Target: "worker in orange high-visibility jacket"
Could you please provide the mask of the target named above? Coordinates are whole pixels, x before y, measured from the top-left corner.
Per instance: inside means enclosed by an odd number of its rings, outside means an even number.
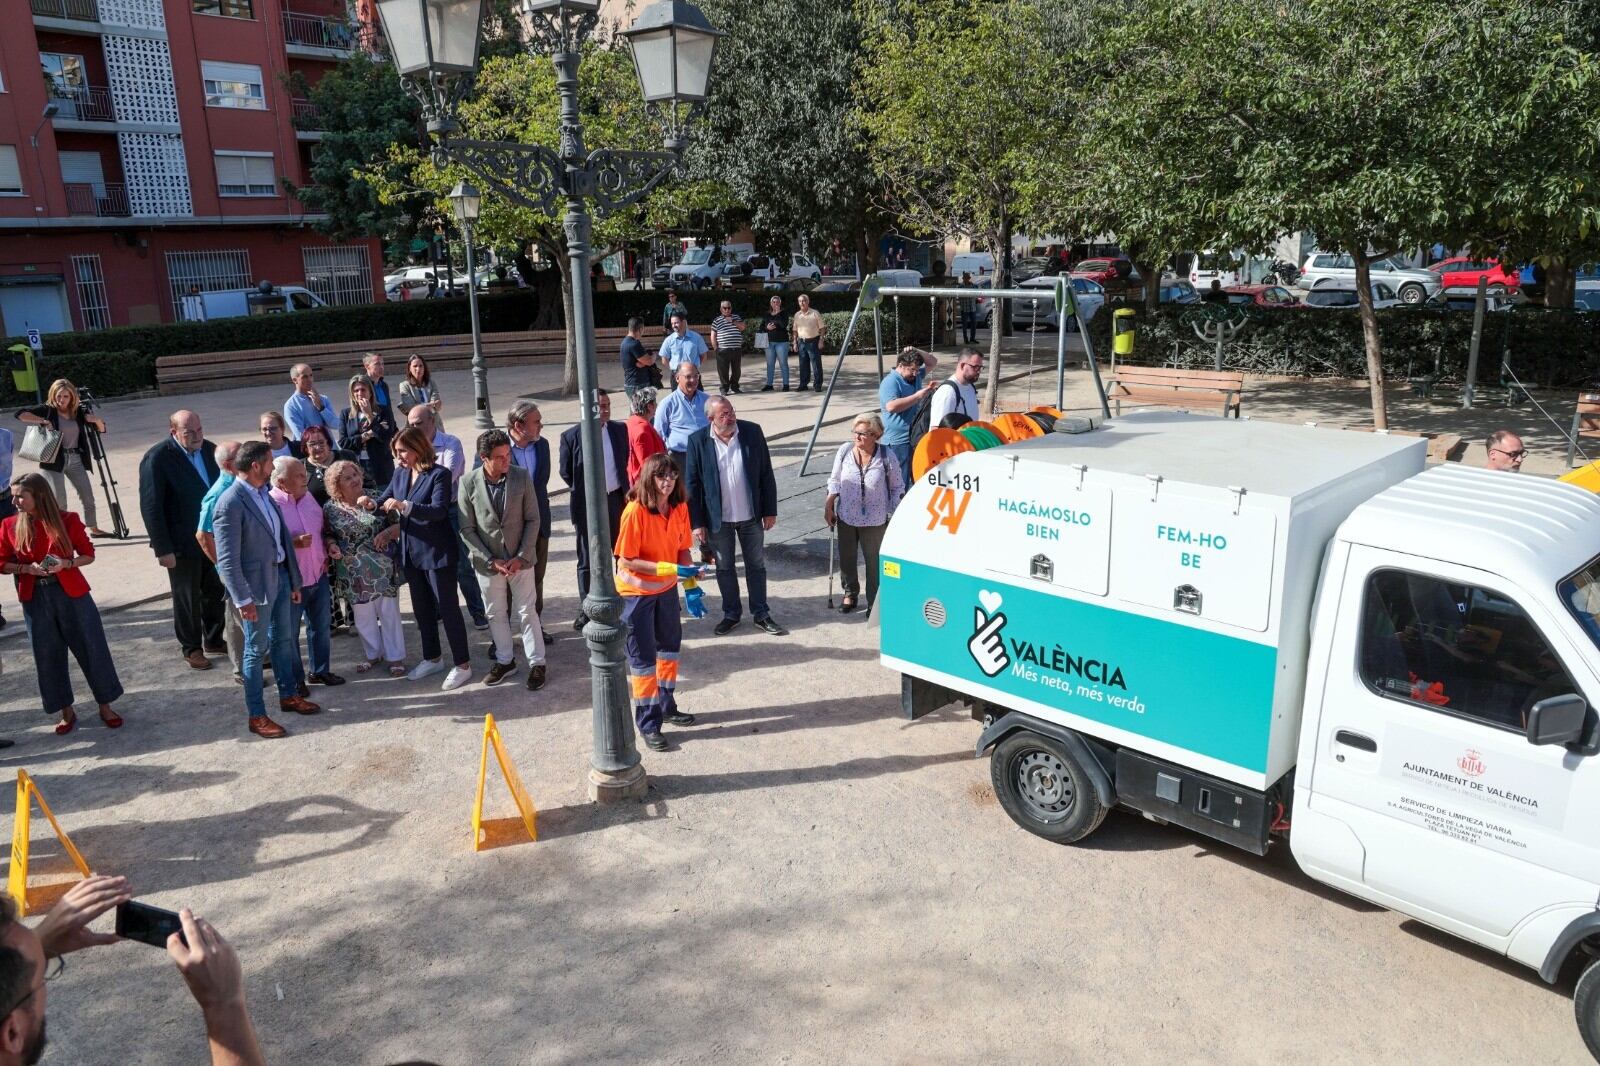
[[[685,607],[696,618],[705,616],[704,594],[697,584],[704,570],[693,565],[690,521],[679,470],[669,454],[657,453],[644,461],[624,508],[615,540],[615,587],[624,600],[622,616],[628,628],[626,646],[637,727],[649,749],[662,752],[670,748],[661,731],[663,722],[681,726],[693,725],[694,717],[679,710],[675,698],[682,633],[678,589],[680,579],[685,589]]]

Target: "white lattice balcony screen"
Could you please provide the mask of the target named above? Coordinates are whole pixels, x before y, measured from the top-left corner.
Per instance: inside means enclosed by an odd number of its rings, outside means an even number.
[[[101,38],[108,79],[117,116],[126,122],[178,124],[179,116],[169,48],[165,40],[107,34]]]
[[[141,29],[162,31],[166,28],[161,0],[98,0],[100,21],[105,24],[131,27]]]
[[[131,214],[137,216],[187,217],[193,213],[188,172],[182,137],[168,134],[119,133],[118,137]]]

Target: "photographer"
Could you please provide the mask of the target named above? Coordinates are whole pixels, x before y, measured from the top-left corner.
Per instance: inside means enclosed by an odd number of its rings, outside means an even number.
[[[115,934],[90,932],[86,926],[111,909],[130,900],[133,894],[126,878],[97,875],[76,883],[32,930],[20,922],[10,895],[0,895],[0,1011],[0,1066],[29,1066],[39,1061],[46,1047],[47,983],[64,972],[67,953],[118,942]],[[265,1066],[245,1002],[242,969],[232,946],[207,922],[185,909],[179,913],[184,932],[170,936],[165,947],[202,1010],[213,1066]]]
[[[112,536],[98,526],[96,500],[89,472],[93,459],[91,432],[106,433],[106,424],[81,397],[78,389],[69,379],[55,380],[49,387],[45,404],[25,407],[16,412],[15,418],[27,424],[45,426],[60,436],[60,445],[52,461],[40,462],[40,470],[63,508],[66,503],[66,481],[71,480],[80,501],[80,510],[90,536],[99,539]]]

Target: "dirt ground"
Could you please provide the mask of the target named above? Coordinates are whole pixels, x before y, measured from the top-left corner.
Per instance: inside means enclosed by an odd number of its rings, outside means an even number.
[[[125,687],[123,730],[106,731],[88,710],[77,733],[58,739],[42,713],[12,600],[0,687],[0,732],[19,742],[0,754],[0,771],[27,768],[92,867],[129,876],[145,901],[207,914],[241,951],[253,1014],[270,1062],[380,1064],[421,1057],[443,1064],[1085,1062],[1584,1063],[1567,988],[1548,989],[1533,972],[1312,883],[1283,849],[1262,860],[1120,812],[1079,848],[1054,847],[1014,827],[993,799],[987,762],[972,758],[977,726],[953,708],[909,724],[898,717],[898,678],[877,664],[876,634],[861,617],[827,611],[825,566],[802,535],[770,552],[773,612],[794,634],[778,640],[744,625],[724,639],[691,624],[683,658],[680,704],[700,718],[667,754],[644,752],[652,786],[646,804],[604,811],[587,804],[582,786],[591,733],[586,648],[567,623],[576,609],[571,530],[558,500],[549,585],[550,685],[534,695],[512,681],[444,695],[435,684],[354,677],[355,638],[335,638],[335,665],[352,683],[314,693],[326,712],[285,722],[294,736],[270,743],[246,735],[241,697],[224,669],[195,674],[177,661],[164,599],[108,612],[108,630]],[[199,1015],[165,953],[129,942],[76,955],[50,990],[50,1063],[165,1064],[205,1060]],[[485,712],[493,712],[539,814],[540,839],[473,853],[468,826]],[[135,542],[118,563],[88,572],[107,598],[148,577],[148,549]],[[1345,399],[1306,388],[1277,402],[1288,417],[1314,406],[1339,416]],[[512,816],[510,797],[491,769],[488,814]],[[219,393],[233,421],[247,425],[256,398]],[[36,819],[37,866],[59,869]],[[796,461],[803,437],[782,442],[779,461]]]

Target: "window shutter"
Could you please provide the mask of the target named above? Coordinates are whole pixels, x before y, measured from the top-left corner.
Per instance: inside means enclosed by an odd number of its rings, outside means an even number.
[[[246,184],[245,167],[245,157],[231,155],[217,154],[215,158],[218,184],[225,186],[238,186]]]
[[[274,164],[272,157],[243,157],[245,179],[246,183],[252,186],[267,186],[276,188],[276,178]]]
[[[257,85],[262,85],[262,74],[259,66],[210,61],[203,61],[202,66],[203,79],[219,81],[242,82]]]
[[[22,187],[16,147],[12,145],[0,145],[0,193],[21,193]]]

